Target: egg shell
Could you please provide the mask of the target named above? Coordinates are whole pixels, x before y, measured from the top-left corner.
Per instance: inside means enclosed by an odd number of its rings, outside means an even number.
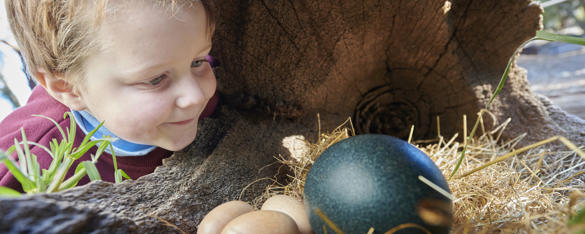
[[[203,219],[200,223],[198,227],[197,234],[216,234],[220,232],[228,223],[237,217],[246,213],[253,211],[253,207],[249,204],[245,202],[235,200],[237,201],[232,201],[226,202],[216,207],[209,212]]]
[[[316,233],[323,233],[323,226],[327,227],[327,233],[334,233],[314,210],[319,209],[330,220],[345,233],[367,233],[372,226],[379,233],[383,233],[399,225],[409,223],[417,224],[434,233],[448,233],[450,227],[430,225],[423,220],[417,212],[417,208],[432,201],[432,209],[445,207],[443,212],[434,213],[452,216],[452,205],[449,199],[418,179],[420,175],[449,192],[448,184],[443,176],[432,160],[424,153],[405,141],[390,136],[377,134],[367,134],[354,136],[336,143],[323,152],[312,166],[306,178],[304,192],[304,201],[311,225]],[[410,228],[403,233],[417,233],[420,229]],[[452,217],[445,217],[446,221]]]
[[[301,234],[308,234],[313,233],[306,213],[302,202],[293,197],[285,195],[275,195],[266,200],[262,206],[260,210],[270,210],[282,212],[290,216],[294,220],[298,227]]]
[[[284,213],[276,211],[264,210],[260,210],[256,211],[250,212],[236,218],[227,224],[220,234],[261,234],[265,233],[276,234],[298,234],[299,232],[298,228],[295,222],[291,217]]]

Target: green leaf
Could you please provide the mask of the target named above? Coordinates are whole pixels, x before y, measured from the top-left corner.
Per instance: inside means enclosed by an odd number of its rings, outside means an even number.
[[[0,158],[4,158],[2,161],[13,176],[19,181],[22,186],[24,191],[27,192],[31,191],[35,189],[35,182],[29,179],[21,170],[11,158],[4,154],[7,157],[0,157]],[[4,153],[0,152],[0,156]]]
[[[30,147],[29,147],[27,138],[23,128],[21,128],[22,142],[24,151],[24,155],[26,159],[27,170],[29,178],[31,176],[33,180],[37,181],[40,177],[39,173],[35,169],[35,163],[39,164],[38,163],[36,157],[33,158],[30,151]]]
[[[74,175],[63,182],[59,188],[60,191],[71,188],[76,187],[79,182],[87,173],[86,166],[85,168],[84,162],[87,162],[85,161],[79,164],[78,164],[76,169]]]
[[[115,179],[115,183],[121,183],[122,181],[122,174],[121,170],[119,170],[117,166],[117,162],[116,158],[115,151],[112,144],[110,144],[110,149],[112,153],[112,158],[115,172],[114,175]]]
[[[21,195],[21,193],[13,189],[7,187],[1,186],[0,187],[0,197],[7,198],[20,197]]]
[[[93,159],[95,163],[103,153],[107,147],[111,144],[111,142],[106,140],[101,140],[101,143],[98,148],[95,155],[95,159],[94,157]]]
[[[50,183],[51,179],[53,175],[50,174],[48,170],[44,169],[40,169],[42,170],[42,174],[41,179],[42,183],[40,184],[44,185],[40,188],[39,187],[39,191],[46,191],[47,187]]]
[[[469,136],[463,136],[469,138],[466,140],[462,150],[461,155],[459,158],[455,167],[451,173],[449,178],[448,179],[448,180],[452,179],[460,167],[465,156],[468,144],[470,142],[474,135],[476,131],[480,121],[479,121],[481,117],[482,111],[480,111],[478,115],[478,117],[473,127],[471,132],[470,132]]]
[[[56,149],[58,147],[58,143],[54,137],[49,143],[49,149]],[[52,152],[50,151],[49,150],[49,154],[53,159],[54,157],[54,156]]]
[[[62,137],[64,138],[66,137],[65,133],[59,124],[53,119],[49,117],[42,115],[32,115],[32,116],[44,118],[50,120],[58,129]]]
[[[67,137],[68,141],[72,146],[75,140],[76,130],[76,128],[77,124],[71,112],[65,112],[64,117],[64,119],[66,119],[68,115],[70,119],[70,123],[69,132]]]
[[[121,169],[118,169],[118,170],[122,176],[123,177],[127,179],[128,180],[133,180],[130,176]]]
[[[91,181],[101,181],[102,179],[97,168],[93,162],[85,161],[80,164],[83,164],[87,172],[87,174]]]
[[[64,157],[62,164],[61,163],[57,169],[57,170],[48,187],[47,192],[55,192],[60,190],[60,187],[69,169],[72,165],[74,160],[72,158],[68,157]]]
[[[46,183],[50,183],[54,177],[59,166],[61,165],[63,157],[63,154],[59,154],[54,156],[46,173],[43,174],[43,175],[45,182]]]
[[[21,171],[22,170],[23,175],[28,175],[27,167],[26,158],[19,143],[17,139],[15,137],[14,142],[14,146],[17,153],[17,155]]]
[[[544,31],[538,31],[536,32],[536,36],[534,39],[544,40],[551,41],[561,42],[573,44],[581,45],[585,46],[585,38],[578,37],[565,35],[557,34]]]
[[[53,119],[49,117],[42,115],[33,115],[33,116],[47,119],[53,123],[58,129],[62,137],[61,143],[57,144],[56,143],[57,147],[55,148],[51,148],[51,149],[53,153],[52,155],[67,154],[67,152],[71,152],[74,142],[70,140],[69,140],[72,136],[74,140],[74,136],[75,132],[72,133],[74,134],[65,134],[65,133],[60,125]],[[66,118],[69,112],[65,112],[64,114],[64,118]],[[69,124],[74,124],[76,125],[74,120],[75,119],[71,118],[72,123]],[[70,132],[76,129],[69,128]],[[54,138],[55,142],[57,141]]]
[[[514,59],[519,52],[530,42],[534,40],[535,39],[532,39],[525,42],[519,47],[518,47],[510,58],[502,76],[501,75],[500,81],[497,87],[492,96],[487,104],[486,103],[485,109],[488,109],[491,104],[495,98],[503,88],[504,85],[507,80],[509,71],[510,68],[513,63]]]
[[[86,134],[86,135],[82,141],[82,144],[81,142],[80,146],[84,145],[88,142],[89,142],[91,138],[104,123],[105,122],[101,122],[95,129]]]
[[[43,191],[44,187],[46,187],[42,180],[41,175],[41,170],[39,162],[38,164],[37,156],[33,154],[31,154],[31,162],[32,166],[31,168],[32,174],[32,178],[34,179],[36,186],[35,186],[38,191]]]
[[[63,190],[71,188],[77,186],[77,185],[82,178],[87,174],[91,181],[100,180],[101,180],[101,177],[98,172],[97,169],[93,163],[89,161],[84,161],[79,164],[78,164],[76,169],[74,175],[62,183],[62,184],[59,189],[60,191]]]
[[[53,157],[52,152],[48,149],[50,148],[48,148],[43,145],[33,142],[28,142],[29,145],[35,145],[33,146],[38,147],[40,148],[46,152],[52,157]]]
[[[116,170],[115,173],[115,183],[121,183],[122,181],[122,175],[120,170]]]
[[[88,151],[94,146],[100,142],[98,141],[89,141],[91,142],[84,144],[86,145],[80,145],[78,149],[74,152],[71,155],[72,158],[76,159],[76,160],[80,158]]]
[[[57,191],[62,191],[71,188],[76,187],[79,182],[87,173],[86,169],[81,165],[83,164],[78,164],[78,166],[76,172],[73,176],[69,178],[59,185]]]

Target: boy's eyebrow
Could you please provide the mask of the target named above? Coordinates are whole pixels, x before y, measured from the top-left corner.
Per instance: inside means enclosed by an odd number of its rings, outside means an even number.
[[[196,54],[200,54],[206,51],[211,50],[212,46],[211,42],[210,44],[209,44],[200,51]]]
[[[169,62],[165,63],[161,63],[152,65],[147,65],[125,72],[124,76],[127,77],[137,77],[145,75],[148,71],[150,71],[158,69],[158,68],[166,66]],[[201,50],[197,52],[197,56],[206,51],[207,51],[211,50],[212,46],[211,42]]]
[[[141,77],[147,75],[149,70],[150,71],[155,70],[168,64],[169,63],[161,63],[163,64],[148,65],[137,68],[130,70],[125,71],[127,72],[123,72],[122,77],[126,77],[133,78]]]

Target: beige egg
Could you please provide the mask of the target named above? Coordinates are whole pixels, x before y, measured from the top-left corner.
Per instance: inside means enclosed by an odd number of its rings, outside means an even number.
[[[198,227],[197,234],[216,234],[220,233],[223,228],[231,221],[237,217],[249,212],[253,211],[253,207],[247,203],[242,201],[229,201],[218,206],[213,209],[205,216],[201,222]]]
[[[308,234],[313,233],[308,217],[305,211],[303,203],[295,198],[290,196],[282,195],[278,195],[271,197],[262,205],[261,210],[270,210],[279,211],[284,213],[290,216],[296,223],[299,229],[300,233],[304,234]]]
[[[259,210],[244,214],[229,222],[221,232],[221,234],[262,234],[266,233],[275,234],[298,234],[299,232],[298,228],[295,222],[291,217],[284,213],[276,211],[263,210]]]

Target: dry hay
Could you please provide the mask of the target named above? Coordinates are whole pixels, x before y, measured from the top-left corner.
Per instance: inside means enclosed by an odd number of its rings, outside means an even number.
[[[454,217],[452,231],[456,233],[478,232],[529,233],[541,232],[548,233],[566,233],[585,229],[580,225],[567,225],[570,219],[583,204],[585,188],[583,177],[585,161],[573,151],[557,145],[543,144],[520,154],[514,153],[523,136],[504,141],[500,137],[510,120],[486,130],[483,120],[487,112],[483,111],[479,113],[480,121],[477,137],[470,139],[465,156],[459,169],[454,177],[447,181],[454,197],[453,204]],[[258,206],[267,198],[277,194],[286,194],[302,200],[303,194],[304,180],[312,163],[329,146],[354,134],[350,119],[336,129],[328,133],[319,133],[318,141],[314,143],[308,142],[301,136],[291,136],[284,139],[283,144],[292,153],[285,158],[282,154],[278,158],[284,168],[290,170],[288,184],[283,184],[276,182],[266,188],[265,194],[255,200],[254,204]],[[458,133],[448,139],[439,134],[438,138],[428,141],[414,141],[414,145],[429,155],[448,179],[460,157],[464,142],[458,142]],[[460,176],[473,169],[494,161],[499,157],[509,153],[509,158],[488,166],[467,176]],[[467,129],[465,117],[463,129]]]

